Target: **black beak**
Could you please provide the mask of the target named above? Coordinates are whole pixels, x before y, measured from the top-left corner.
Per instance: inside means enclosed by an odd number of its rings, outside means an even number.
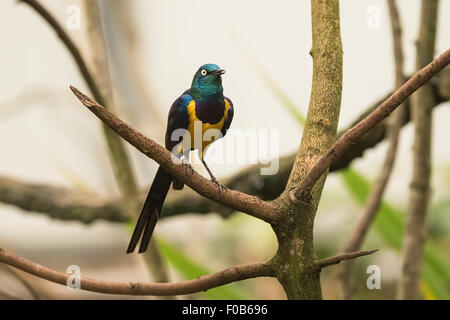
[[[210,74],[219,76],[225,74],[225,70],[219,69],[218,70],[214,70],[210,72]]]

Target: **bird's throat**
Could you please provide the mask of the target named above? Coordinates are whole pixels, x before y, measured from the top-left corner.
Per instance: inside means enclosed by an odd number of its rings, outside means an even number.
[[[192,87],[191,90],[191,96],[196,100],[206,101],[223,100],[223,88],[221,85],[220,87],[216,86],[202,86],[200,87]]]

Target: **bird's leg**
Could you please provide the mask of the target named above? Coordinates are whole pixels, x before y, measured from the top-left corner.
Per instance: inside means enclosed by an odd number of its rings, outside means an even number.
[[[221,191],[227,191],[227,187],[221,184],[215,177],[212,173],[208,166],[204,160],[203,157],[201,160],[207,171],[210,176],[212,182],[216,184],[218,187],[220,192]]]
[[[186,172],[188,175],[192,175],[194,172],[194,170],[189,162],[188,158],[184,155],[180,157],[182,164],[185,168]]]

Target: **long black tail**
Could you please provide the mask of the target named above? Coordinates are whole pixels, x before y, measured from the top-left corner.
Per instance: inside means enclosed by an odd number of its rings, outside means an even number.
[[[139,249],[139,253],[142,253],[146,251],[154,229],[159,217],[165,199],[171,184],[173,177],[161,167],[159,167],[143,206],[128,247],[127,253],[132,253],[135,249],[143,231],[144,231]]]

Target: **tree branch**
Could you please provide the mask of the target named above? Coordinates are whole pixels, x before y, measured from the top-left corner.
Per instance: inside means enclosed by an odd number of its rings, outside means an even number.
[[[106,195],[90,192],[83,192],[64,187],[27,182],[7,177],[0,176],[0,202],[18,207],[23,210],[35,213],[42,213],[53,219],[64,220],[74,220],[88,224],[100,220],[119,223],[128,221],[134,217],[126,209],[123,197]],[[222,181],[227,188],[256,196],[264,200],[272,200],[278,197],[286,184],[295,156],[291,155],[280,159],[279,164],[279,171],[277,175],[260,175],[261,166],[255,165],[245,169]],[[211,213],[216,213],[225,218],[229,217],[235,210],[204,197],[189,188],[184,188],[183,190],[169,193],[162,209],[161,219],[188,213],[206,214]],[[143,188],[138,193],[138,204],[142,205],[149,188]]]
[[[96,99],[100,101],[102,100],[100,92],[89,69],[82,56],[81,52],[62,27],[59,23],[48,10],[37,1],[33,0],[18,0],[18,2],[22,2],[27,4],[39,14],[50,26],[56,33],[57,35],[68,50],[73,58],[81,74],[89,88],[92,93]]]
[[[287,186],[287,190],[291,190],[301,183],[312,166],[319,158],[323,156],[332,145],[336,138],[342,95],[342,68],[343,54],[340,30],[339,7],[339,1],[311,1],[312,21],[312,35],[313,41],[310,53],[313,58],[313,79],[309,107],[300,145]],[[315,189],[315,205],[319,202],[325,179],[320,180]]]
[[[403,271],[399,288],[399,299],[419,299],[419,289],[426,238],[426,220],[430,195],[431,149],[432,115],[431,108],[435,104],[430,85],[425,85],[412,97],[411,101],[414,124],[413,167],[412,181],[410,187],[410,194],[407,226],[404,238],[404,252]],[[419,34],[417,44],[416,69],[420,69],[433,59],[435,44],[438,14],[438,0],[422,0]]]
[[[320,200],[325,180],[325,175],[315,187],[312,193],[312,201],[306,204],[302,203],[293,203],[290,199],[290,190],[299,184],[316,160],[325,154],[336,138],[342,93],[343,54],[341,36],[339,0],[311,0],[312,47],[310,53],[313,59],[313,66],[312,83],[309,106],[300,145],[285,190],[275,202],[282,210],[281,223],[273,228],[278,240],[278,249],[273,263],[277,268],[277,278],[285,289],[288,299],[322,299],[322,295],[320,283],[320,273],[310,268],[316,259],[313,243],[313,237],[314,219]]]
[[[39,212],[45,213],[50,217],[54,219],[65,220],[77,220],[83,223],[90,223],[96,220],[104,219],[113,222],[125,222],[131,219],[124,207],[121,198],[109,198],[92,193],[76,191],[68,188],[28,183],[4,177],[0,177],[0,201],[4,203],[13,205],[26,211]]]
[[[74,220],[88,224],[100,220],[105,220],[111,222],[127,222],[133,217],[126,209],[123,197],[104,195],[88,192],[83,192],[59,186],[31,183],[7,177],[0,176],[0,202],[12,205],[29,212],[45,214],[53,219],[64,220]],[[256,196],[264,200],[273,200],[279,196],[287,181],[295,155],[290,155],[279,160],[279,171],[277,175],[260,175],[261,165],[254,165],[241,171],[222,181],[227,188]],[[184,188],[183,190],[169,193],[162,210],[161,219],[188,213],[206,214],[211,213],[216,213],[225,218],[230,216],[235,210],[204,197],[189,188]],[[138,203],[142,205],[149,188],[144,188],[138,192]]]
[[[0,176],[0,202],[12,205],[25,211],[45,214],[50,218],[59,220],[76,221],[87,224],[100,220],[104,220],[115,223],[129,222],[133,217],[126,208],[123,197],[117,196],[106,196],[95,193],[79,191],[59,186],[29,183],[18,180]],[[214,212],[223,217],[230,217],[234,210],[203,197],[188,188],[181,191],[169,193],[162,211],[161,219],[186,213],[196,213],[205,214]],[[140,190],[138,197],[138,205],[143,204],[148,188]],[[242,182],[241,189],[244,183],[251,186],[251,182]],[[225,185],[234,185],[232,182]]]
[[[274,277],[272,269],[269,264],[261,263],[250,264],[232,267],[216,273],[200,277],[196,279],[175,283],[153,283],[131,282],[112,282],[104,281],[82,277],[80,280],[81,289],[93,292],[109,294],[132,295],[153,295],[157,296],[180,295],[195,293],[208,290],[226,284],[247,279],[259,277]],[[0,262],[6,264],[43,279],[62,285],[67,285],[68,280],[72,275],[56,271],[8,252],[0,248]]]
[[[101,31],[100,17],[98,3],[94,1],[89,1],[85,2],[88,40],[90,40],[92,52],[93,52],[94,69],[97,76],[98,84],[94,78],[93,74],[89,69],[79,49],[62,27],[48,10],[37,1],[33,0],[18,0],[27,4],[37,12],[54,30],[73,58],[80,72],[86,83],[96,100],[107,108],[111,110],[113,105],[112,89],[109,76],[108,63],[103,38]],[[131,213],[135,213],[139,212],[138,202],[136,196],[138,192],[138,188],[129,158],[121,139],[105,125],[102,125],[103,133],[108,149],[112,167],[115,179],[123,197],[123,209]],[[160,254],[153,240],[151,241],[149,250],[145,254],[146,260],[155,278],[161,281],[167,281],[167,277]]]
[[[97,1],[89,1],[84,2],[85,8],[85,17],[87,28],[87,33],[92,53],[92,59],[94,67],[95,81],[89,70],[87,75],[83,74],[91,92],[97,101],[109,110],[113,111],[114,104],[113,101],[112,86],[110,78],[106,51],[102,33],[99,9]],[[107,144],[115,179],[119,188],[127,203],[127,209],[134,213],[140,211],[134,198],[137,193],[138,188],[130,161],[121,139],[105,125],[103,125],[104,136]],[[63,42],[69,48],[75,46],[69,37],[65,36]],[[75,59],[76,63],[85,64],[83,59]],[[37,3],[33,0],[23,0],[32,3]]]
[[[395,162],[398,146],[399,137],[406,109],[406,105],[403,102],[388,118],[388,132],[389,144],[380,174],[374,188],[370,194],[366,203],[365,209],[358,222],[347,243],[343,249],[343,253],[355,251],[360,249],[367,233],[379,209],[383,196],[385,190],[390,178]],[[403,69],[403,50],[402,45],[401,22],[395,0],[387,0],[390,16],[394,52],[395,68],[395,87],[399,89],[405,80]],[[344,300],[350,300],[355,290],[352,282],[353,266],[353,261],[347,261],[343,263],[340,275],[342,285]]]
[[[339,264],[342,261],[351,259],[372,254],[378,251],[380,249],[373,249],[375,250],[361,251],[349,252],[334,256],[326,258],[319,260],[316,264],[317,268],[320,269],[327,267],[331,265]]]
[[[407,82],[385,101],[381,105],[355,126],[343,134],[331,147],[325,155],[321,157],[309,171],[303,180],[297,188],[291,191],[291,198],[294,200],[305,200],[309,201],[311,190],[319,178],[326,172],[329,167],[337,157],[346,152],[348,148],[362,136],[368,132],[389,115],[393,111],[408,97],[415,91],[422,86],[436,74],[450,63],[450,49],[448,49],[429,64],[419,71],[414,74]]]
[[[87,37],[89,41],[96,82],[103,98],[105,106],[115,106],[115,102],[108,61],[108,55],[106,51],[106,42],[104,38],[102,23],[102,18],[100,12],[99,1],[95,0],[84,0],[83,3]],[[133,213],[136,218],[141,207],[137,197],[138,193],[138,188],[130,162],[120,139],[116,134],[106,127],[105,133],[111,154],[113,157],[113,164],[114,174],[118,183],[123,199],[124,206],[128,212]],[[154,240],[149,242],[149,250],[144,253],[144,257],[153,279],[157,282],[168,282],[168,277],[162,257]],[[119,151],[116,147],[120,147]]]
[[[89,69],[79,49],[62,27],[49,11],[36,0],[18,0],[27,4],[39,14],[49,25],[56,33],[73,58],[79,70],[89,89],[97,101],[106,107],[111,109],[111,104],[107,103],[99,87],[94,79],[93,74]],[[105,126],[103,126],[105,139],[108,146],[109,153],[115,176],[119,187],[124,196],[132,195],[136,193],[137,187],[128,157],[121,140]],[[103,65],[107,64],[104,61]]]
[[[354,160],[363,156],[365,151],[376,146],[388,136],[388,118],[382,121],[348,148],[346,152],[340,155],[335,159],[330,167],[330,172],[334,172],[349,167]],[[450,68],[446,67],[434,78],[429,82],[432,88],[435,104],[433,107],[435,107],[446,101],[450,100]],[[339,138],[347,131],[356,125],[367,116],[392,95],[395,92],[393,91],[374,103],[345,129],[341,130],[338,134]],[[410,97],[403,102],[405,106],[404,116],[402,120],[402,127],[411,121],[410,106]],[[407,79],[412,76],[409,76],[404,78]]]
[[[36,300],[40,300],[41,298],[39,294],[33,287],[24,277],[8,266],[6,265],[0,265],[0,267],[2,267],[5,272],[9,274],[22,284],[23,287],[28,291],[32,298]]]
[[[233,190],[221,191],[216,184],[206,179],[195,171],[191,175],[186,169],[184,164],[170,152],[163,147],[134,129],[127,124],[116,117],[100,105],[92,100],[75,88],[71,87],[72,91],[83,104],[101,120],[124,139],[134,146],[140,151],[158,163],[165,169],[182,182],[190,187],[203,196],[228,206],[234,209],[251,215],[261,219],[269,223],[275,223],[279,214],[278,209],[272,204],[264,201],[257,197],[249,195]]]

